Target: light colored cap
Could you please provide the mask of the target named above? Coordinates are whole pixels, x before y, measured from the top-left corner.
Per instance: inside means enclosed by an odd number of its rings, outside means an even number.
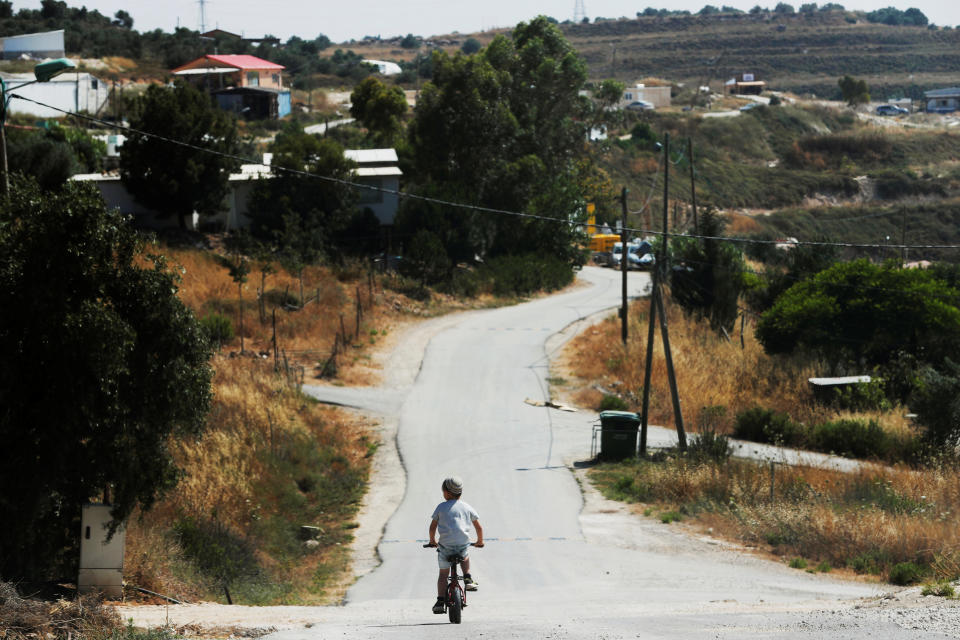
[[[451,494],[457,496],[462,495],[462,480],[457,476],[451,476],[446,478],[443,482],[442,488]]]

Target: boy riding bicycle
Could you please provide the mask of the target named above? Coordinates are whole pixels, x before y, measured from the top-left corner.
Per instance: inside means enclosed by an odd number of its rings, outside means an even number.
[[[483,547],[483,531],[478,519],[478,513],[469,505],[460,499],[462,492],[462,481],[457,476],[445,478],[442,484],[443,500],[434,510],[429,528],[429,546],[438,548],[439,574],[437,584],[438,599],[433,608],[435,614],[444,614],[444,603],[451,563],[449,558],[458,556],[463,559],[461,563],[465,586],[468,591],[476,591],[478,586],[470,575],[469,546],[469,528],[471,524],[476,531],[477,539],[473,546]]]

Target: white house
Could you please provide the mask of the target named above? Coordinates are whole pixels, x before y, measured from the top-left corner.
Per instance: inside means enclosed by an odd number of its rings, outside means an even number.
[[[357,163],[353,179],[355,183],[369,187],[360,190],[359,206],[371,209],[384,226],[392,225],[399,205],[399,179],[403,172],[397,166],[398,158],[395,149],[367,149],[363,150],[345,150],[345,156]],[[233,230],[247,227],[250,223],[248,201],[257,180],[273,178],[273,171],[271,167],[272,154],[265,154],[263,164],[242,164],[240,172],[231,174],[228,181],[228,192],[223,204],[223,211],[215,216],[201,216],[194,214],[193,219],[187,221],[190,228],[197,229],[202,225],[228,230]],[[118,208],[121,212],[133,216],[138,226],[155,229],[174,227],[179,223],[175,217],[162,219],[157,217],[157,212],[137,202],[127,190],[118,174],[83,174],[72,176],[72,180],[96,183],[108,208]]]
[[[620,108],[625,107],[633,102],[642,101],[649,102],[656,108],[670,107],[671,103],[671,86],[646,86],[640,82],[632,87],[625,88],[620,101]]]
[[[382,225],[393,225],[399,202],[399,179],[403,173],[397,165],[398,157],[394,148],[379,149],[345,150],[345,156],[358,164],[355,173],[357,183],[372,187],[368,189],[362,189],[360,193],[360,206],[370,208],[377,217]]]
[[[43,106],[34,102],[14,98],[9,101],[9,113],[27,114],[40,118],[64,117],[63,111],[97,114],[105,107],[109,98],[109,89],[105,83],[86,72],[68,72],[57,76],[46,82],[35,82],[35,77],[31,74],[0,74],[6,86],[8,94],[13,93],[49,106]],[[29,82],[35,83],[18,88]]]

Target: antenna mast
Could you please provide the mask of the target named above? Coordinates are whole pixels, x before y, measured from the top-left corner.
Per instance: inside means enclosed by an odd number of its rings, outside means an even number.
[[[586,13],[584,0],[575,0],[574,15],[573,19],[574,23],[581,23],[586,17]]]
[[[200,21],[200,33],[206,33],[205,22],[205,4],[206,0],[197,0],[200,8],[200,15],[199,13]]]

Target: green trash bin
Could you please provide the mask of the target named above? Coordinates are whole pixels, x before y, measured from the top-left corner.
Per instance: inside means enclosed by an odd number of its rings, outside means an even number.
[[[616,461],[635,456],[637,449],[637,436],[641,419],[636,413],[621,411],[605,411],[600,413],[600,446],[599,459],[606,461]]]

